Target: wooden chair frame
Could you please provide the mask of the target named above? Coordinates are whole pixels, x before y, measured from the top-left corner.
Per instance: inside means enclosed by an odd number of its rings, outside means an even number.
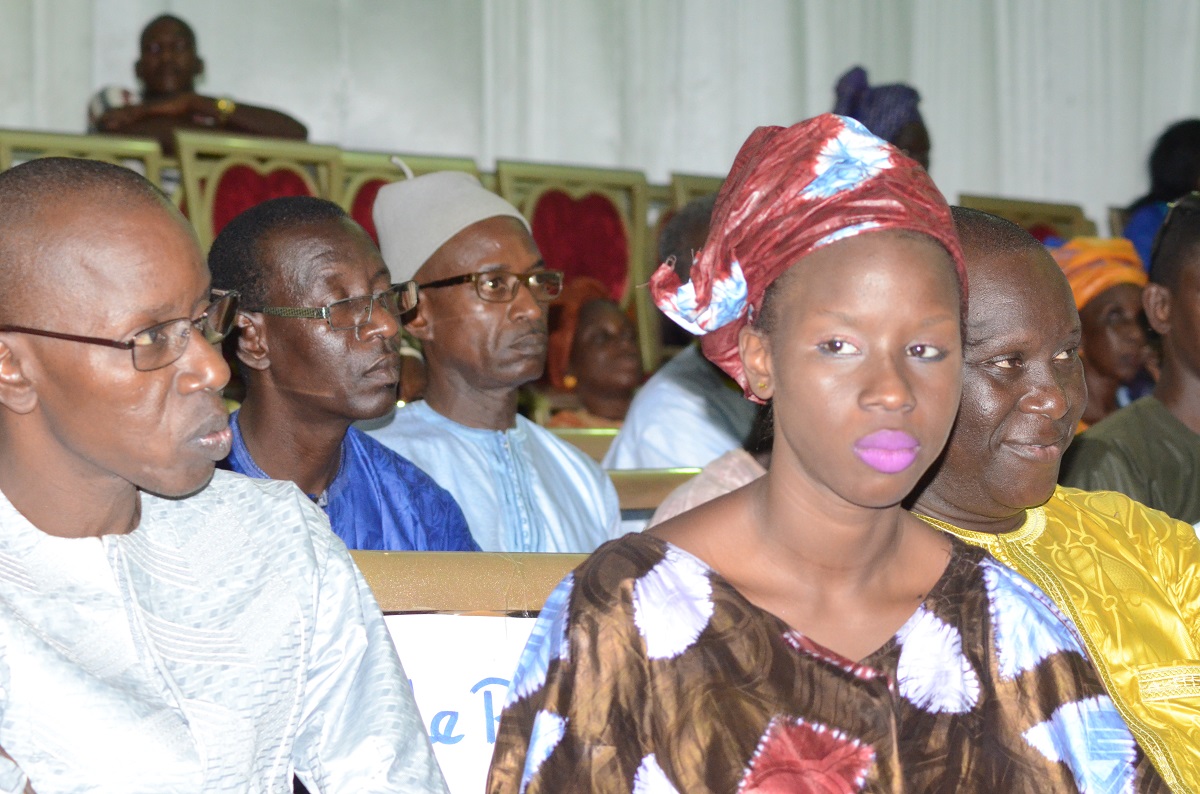
[[[337,202],[341,199],[343,181],[341,151],[337,147],[303,142],[177,130],[175,136],[189,215],[204,249],[208,249],[214,236],[212,220],[216,192],[213,188],[224,173],[234,166],[246,166],[260,173],[269,173],[276,170],[287,170],[297,174],[307,183],[313,195]]]
[[[634,303],[639,333],[639,346],[644,366],[649,371],[659,363],[653,357],[655,351],[647,334],[648,322],[655,321],[653,304],[645,286],[648,278],[645,255],[647,235],[646,223],[649,187],[644,174],[640,171],[552,165],[510,161],[498,161],[496,166],[497,192],[531,220],[538,200],[547,191],[560,190],[575,200],[594,192],[610,200],[618,209],[628,242],[628,286],[621,302],[624,307]]]
[[[21,162],[41,157],[60,156],[98,160],[128,167],[132,161],[141,165],[143,175],[154,184],[162,186],[161,175],[164,159],[157,139],[146,137],[98,135],[78,135],[20,130],[0,130],[0,170],[6,170]]]
[[[971,194],[960,194],[958,201],[960,206],[987,212],[1009,220],[1027,229],[1038,223],[1044,223],[1062,231],[1067,239],[1079,236],[1095,236],[1097,232],[1096,224],[1088,219],[1079,205],[1026,200]]]

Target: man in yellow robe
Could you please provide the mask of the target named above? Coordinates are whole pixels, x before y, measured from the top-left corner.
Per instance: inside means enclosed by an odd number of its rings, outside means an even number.
[[[963,397],[956,425],[942,461],[916,496],[914,510],[936,526],[988,551],[1041,588],[1076,625],[1108,691],[1137,740],[1174,792],[1200,792],[1200,545],[1193,527],[1114,492],[1092,493],[1056,486],[1059,463],[1085,407],[1087,396],[1079,353],[1080,325],[1070,288],[1053,259],[1035,239],[1015,225],[985,213],[954,208],[955,221],[963,246],[971,290],[965,331]]]

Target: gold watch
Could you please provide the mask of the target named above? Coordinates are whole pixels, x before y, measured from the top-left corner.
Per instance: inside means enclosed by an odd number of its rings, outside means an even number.
[[[216,100],[217,118],[219,123],[224,125],[237,109],[237,104],[231,99],[227,97],[222,97]]]

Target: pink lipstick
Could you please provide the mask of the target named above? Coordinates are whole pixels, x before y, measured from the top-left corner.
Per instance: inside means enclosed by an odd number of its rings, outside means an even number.
[[[914,461],[920,448],[919,441],[906,432],[895,430],[879,430],[860,439],[854,444],[854,452],[864,463],[880,472],[891,474],[900,472],[909,467]]]

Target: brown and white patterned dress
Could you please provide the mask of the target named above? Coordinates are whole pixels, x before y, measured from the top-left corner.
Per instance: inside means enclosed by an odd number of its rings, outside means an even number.
[[[823,648],[751,603],[701,560],[651,535],[629,535],[603,546],[560,585],[547,603],[522,657],[502,715],[487,792],[629,792],[648,793],[751,792],[1122,792],[1167,790],[1130,735],[1066,622],[1044,595],[1023,578],[957,541],[949,565],[921,606],[889,642],[857,663]]]

